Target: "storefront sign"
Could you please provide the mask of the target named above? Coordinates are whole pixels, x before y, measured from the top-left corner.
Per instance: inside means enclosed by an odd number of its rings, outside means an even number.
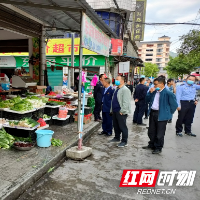
[[[60,64],[67,66],[71,66],[71,56],[47,56],[47,67],[51,67],[49,66],[54,65],[56,66]],[[94,56],[90,55],[92,56],[83,56],[83,66],[105,66],[105,57],[103,56]],[[26,56],[15,56],[16,62],[16,67],[29,67],[29,58]],[[79,56],[75,56],[74,65],[75,67],[79,67]]]
[[[145,25],[141,23],[144,23],[145,22],[146,10],[146,0],[137,0],[136,3],[136,7],[135,14],[133,18],[134,23],[132,33],[133,33],[132,38],[133,40],[138,41],[142,41],[144,38],[144,29]]]
[[[124,74],[125,73],[129,73],[130,67],[130,61],[126,61],[128,62],[119,62],[119,73],[123,73]]]
[[[109,51],[110,55],[118,56],[122,56],[123,54],[123,40],[117,39],[112,38],[111,40],[110,53]]]
[[[110,38],[97,26],[96,25],[86,14],[83,14],[82,18],[83,22],[82,33],[82,47],[95,52],[101,55],[103,55],[107,57],[109,57]]]
[[[0,56],[0,67],[3,68],[15,68],[16,64],[15,58],[12,56]]]
[[[62,39],[52,39],[48,40],[48,42],[46,46],[46,53],[47,57],[49,55],[57,56],[62,55],[71,55],[71,38],[66,38]],[[75,55],[79,55],[80,38],[75,38],[74,41],[74,53]],[[0,55],[4,56],[8,55],[13,56],[28,56],[29,54],[25,52],[20,52],[18,53],[0,53]],[[84,48],[83,51],[83,55],[96,55],[98,54],[94,52]]]

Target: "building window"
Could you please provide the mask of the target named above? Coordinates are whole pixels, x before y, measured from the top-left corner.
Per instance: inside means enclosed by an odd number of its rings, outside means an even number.
[[[141,52],[142,50],[143,49],[138,49],[138,52]]]
[[[169,56],[169,53],[166,53],[166,56]]]
[[[157,52],[163,52],[163,49],[157,49]]]
[[[166,63],[169,59],[167,58],[165,58]]]
[[[151,52],[154,50],[152,49],[146,49],[146,51]]]
[[[151,44],[147,44],[147,47],[153,47],[155,45]]]
[[[122,16],[116,13],[115,13],[100,11],[95,12],[100,16],[105,23],[110,27],[112,31],[116,33],[118,36],[119,37],[122,39],[123,33],[123,25]]]
[[[166,52],[169,52],[169,48],[166,48]]]
[[[157,56],[158,57],[162,57],[162,53],[157,53],[156,57]]]
[[[160,69],[161,65],[161,64],[157,63],[157,65]]]
[[[145,61],[152,61],[152,59],[145,59]]]
[[[156,61],[157,62],[162,62],[162,59],[161,58],[157,58]]]
[[[141,57],[141,54],[138,54],[139,57]]]
[[[157,44],[158,49],[159,47],[163,47],[163,44]]]
[[[153,56],[153,54],[146,54],[146,56]]]

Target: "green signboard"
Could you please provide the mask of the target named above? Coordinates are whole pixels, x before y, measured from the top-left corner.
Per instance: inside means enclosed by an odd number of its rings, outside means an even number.
[[[105,57],[100,55],[86,55],[88,56],[83,56],[83,66],[86,67],[94,67],[105,66]],[[51,65],[60,66],[71,66],[71,56],[47,56],[47,67],[50,67]],[[29,58],[30,57],[24,56],[15,56],[16,62],[16,67],[29,67],[29,62],[28,64]],[[74,62],[74,66],[77,67],[79,67],[79,56],[75,56]]]

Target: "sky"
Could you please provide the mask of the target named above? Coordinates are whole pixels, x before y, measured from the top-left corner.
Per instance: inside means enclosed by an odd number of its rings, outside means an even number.
[[[177,23],[185,22],[194,23],[199,23],[200,25],[200,0],[147,0],[146,22],[163,23],[170,23],[168,22]],[[180,47],[181,43],[178,38],[183,35],[188,33],[191,29],[199,29],[200,31],[200,26],[184,25],[157,26],[151,26],[147,25],[146,24],[145,29],[144,41],[154,41],[158,40],[158,37],[160,37],[164,35],[171,37],[171,41],[172,43],[170,48],[170,52],[171,51],[176,53],[176,50]]]

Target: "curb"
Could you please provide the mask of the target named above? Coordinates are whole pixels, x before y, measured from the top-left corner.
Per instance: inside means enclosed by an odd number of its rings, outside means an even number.
[[[18,198],[36,182],[43,176],[45,175],[50,168],[55,166],[60,161],[64,158],[66,157],[66,150],[78,144],[78,134],[73,141],[72,139],[71,144],[60,152],[53,158],[44,166],[37,171],[37,172],[29,175],[31,176],[27,179],[22,181],[22,182],[12,184],[14,185],[11,191],[8,191],[7,193],[0,197],[1,200],[15,200]],[[86,142],[90,137],[96,131],[101,127],[101,123],[100,123],[94,122],[96,123],[92,123],[90,127],[84,130],[83,141],[84,142]]]

